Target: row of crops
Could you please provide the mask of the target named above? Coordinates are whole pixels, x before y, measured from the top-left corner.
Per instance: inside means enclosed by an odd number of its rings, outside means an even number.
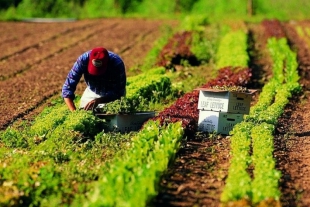
[[[61,100],[56,100],[31,122],[11,126],[0,133],[0,154],[3,159],[0,160],[0,204],[5,206],[146,206],[158,192],[158,185],[162,176],[173,161],[184,139],[194,136],[197,131],[198,113],[198,91],[193,90],[184,94],[146,123],[140,131],[123,134],[116,132],[108,132],[104,129],[108,123],[86,111],[69,112]],[[231,131],[231,157],[228,178],[221,199],[224,204],[244,199],[253,204],[263,202],[269,198],[278,203],[280,195],[278,184],[281,173],[275,169],[275,161],[273,157],[273,134],[276,123],[290,97],[299,90],[296,56],[289,48],[285,39],[268,39],[268,46],[273,62],[273,77],[265,84],[257,102],[245,119]],[[251,71],[248,67],[247,29],[233,30],[225,28],[214,42],[217,51],[214,55],[217,71],[216,77],[204,83],[202,87],[233,85],[246,87],[251,80]],[[107,114],[121,111],[130,112],[137,110],[148,110],[150,102],[157,103],[168,97],[173,101],[179,94],[180,88],[172,83],[173,74],[167,71],[167,65],[146,70],[138,75],[128,78],[126,98],[107,105]],[[199,61],[210,61],[212,53],[208,51],[208,57],[204,56]],[[193,34],[202,35],[201,25]],[[165,55],[170,58],[169,65],[170,70],[173,56]],[[204,49],[211,44],[203,44]]]
[[[286,105],[293,94],[301,90],[300,86],[298,82],[299,78],[297,68],[296,54],[290,50],[285,38],[277,39],[271,37],[268,41],[268,47],[273,63],[273,77],[264,86],[260,94],[258,102],[250,109],[250,114],[245,116],[245,120],[241,123],[237,124],[232,131],[231,144],[231,149],[232,157],[228,177],[226,181],[226,185],[221,198],[223,202],[234,201],[242,199],[249,200],[254,204],[262,202],[275,202],[273,205],[277,206],[276,202],[279,202],[280,194],[278,183],[282,173],[275,169],[275,160],[273,157],[274,144],[273,146],[273,136],[278,119],[282,114]]]

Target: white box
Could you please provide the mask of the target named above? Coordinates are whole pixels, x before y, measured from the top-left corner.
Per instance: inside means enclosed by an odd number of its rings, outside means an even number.
[[[245,114],[239,114],[223,112],[210,111],[206,111],[200,110],[199,114],[198,127],[198,131],[209,132],[211,133],[214,132],[221,134],[225,134],[228,135],[229,133],[236,124],[242,122],[243,120],[243,115]]]
[[[249,113],[252,96],[256,91],[257,90],[249,90],[249,92],[235,92],[205,88],[198,88],[199,92],[198,108],[200,110],[208,110],[225,112],[234,113],[248,114]]]
[[[125,114],[95,114],[100,118],[105,119],[105,120],[108,124],[108,131],[114,131],[124,133],[132,131],[136,131],[140,130],[145,121],[155,116],[155,112],[153,111],[149,111],[151,112],[141,112]]]

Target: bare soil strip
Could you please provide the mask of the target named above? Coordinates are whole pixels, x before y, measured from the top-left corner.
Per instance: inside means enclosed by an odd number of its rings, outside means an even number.
[[[182,147],[174,164],[169,169],[166,175],[161,182],[161,188],[160,192],[153,202],[151,206],[175,206],[190,207],[194,206],[209,207],[218,207],[220,203],[220,196],[224,186],[225,179],[228,173],[229,161],[229,137],[218,136],[217,138],[211,139],[204,137],[189,141]]]
[[[76,29],[86,29],[90,26],[98,24],[95,20],[92,21],[86,20],[84,21],[75,22],[69,23],[26,23],[20,22],[4,23],[0,23],[3,28],[1,28],[0,42],[1,42],[0,46],[1,54],[0,60],[5,59],[17,53],[19,53],[33,47],[37,47],[45,42],[70,32]]]
[[[310,83],[309,77],[310,61],[310,51],[309,45],[304,39],[299,37],[295,29],[296,23],[292,22],[284,24],[284,27],[288,38],[292,46],[296,51],[299,64],[299,69],[301,78],[300,82],[303,87],[303,93],[298,96],[294,97],[286,109],[283,115],[280,119],[277,128],[278,133],[275,138],[275,156],[278,161],[278,168],[282,171],[281,188],[282,195],[281,200],[283,207],[297,206],[304,207],[310,206],[310,123]],[[300,26],[306,28],[310,28],[310,22],[301,22]]]
[[[20,51],[4,59],[0,63],[0,79],[4,80],[17,75],[33,67],[33,65],[38,64],[43,61],[59,53],[64,50],[73,46],[95,34],[104,30],[108,30],[116,26],[114,25],[105,24],[98,28],[98,23],[93,23],[93,24],[72,29],[61,34],[57,34],[49,39],[42,42],[39,42],[29,47],[24,48]],[[14,65],[14,67],[11,66]]]

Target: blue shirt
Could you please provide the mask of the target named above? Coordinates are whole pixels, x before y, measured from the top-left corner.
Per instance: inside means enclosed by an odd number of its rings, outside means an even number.
[[[120,98],[120,97],[125,95],[126,81],[126,76],[125,67],[123,62],[121,58],[116,54],[112,52],[108,51],[109,55],[108,67],[106,73],[100,76],[89,75],[88,70],[88,65],[89,57],[91,50],[86,52],[79,56],[77,60],[74,64],[68,75],[62,88],[62,98],[70,98],[74,99],[75,97],[74,93],[77,85],[83,74],[86,83],[90,90],[94,92],[102,97],[106,97],[112,101]]]

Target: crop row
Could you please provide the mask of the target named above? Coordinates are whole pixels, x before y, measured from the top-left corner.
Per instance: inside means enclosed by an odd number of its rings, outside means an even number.
[[[152,198],[157,194],[157,185],[163,173],[167,168],[169,163],[174,157],[180,146],[180,142],[183,137],[184,130],[179,123],[170,124],[164,127],[161,126],[154,121],[149,121],[144,126],[142,130],[132,139],[131,146],[124,154],[122,157],[116,157],[111,163],[107,165],[108,170],[100,178],[90,193],[88,200],[84,206],[132,206],[143,207]]]
[[[278,183],[281,173],[275,169],[275,161],[273,157],[273,137],[274,129],[278,119],[283,112],[284,108],[292,95],[300,90],[300,86],[298,82],[299,78],[297,70],[297,65],[296,54],[290,50],[285,38],[278,39],[272,38],[268,40],[268,47],[273,63],[273,77],[264,86],[257,103],[250,110],[250,114],[245,116],[245,120],[234,127],[231,133],[231,147],[232,157],[228,177],[226,181],[226,185],[221,197],[222,202],[226,203],[230,201],[234,201],[244,199],[254,204],[262,202],[274,202],[274,205],[278,205],[280,194]],[[248,172],[251,167],[254,169],[250,175]],[[254,178],[252,181],[252,175]]]

